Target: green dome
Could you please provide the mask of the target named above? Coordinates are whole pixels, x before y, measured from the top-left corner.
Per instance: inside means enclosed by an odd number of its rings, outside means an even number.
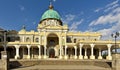
[[[50,9],[48,10],[42,15],[41,20],[41,21],[45,19],[51,18],[55,19],[60,20],[60,16],[57,11],[53,10],[54,9]]]

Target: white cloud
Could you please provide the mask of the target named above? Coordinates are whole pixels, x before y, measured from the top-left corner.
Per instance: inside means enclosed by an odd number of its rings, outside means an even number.
[[[79,18],[79,16],[78,15],[68,14],[69,15],[64,15],[66,16],[62,19],[63,23],[67,23],[69,26],[70,31],[77,31],[78,27],[84,20],[83,19],[77,20],[75,20]],[[84,12],[81,13],[84,14]]]
[[[84,20],[82,19],[79,21],[73,22],[70,27],[70,29],[69,27],[70,31],[77,31],[78,27]]]
[[[116,4],[112,6],[107,8],[107,9],[104,10],[104,12],[108,12],[108,11],[113,9],[119,6],[119,4]]]
[[[117,0],[113,1],[113,2],[106,5],[104,6],[106,7],[97,8],[99,9],[94,10],[94,12],[97,12],[102,11],[107,12],[113,9],[114,9],[119,6],[119,2],[118,4],[119,0]]]
[[[98,12],[103,9],[101,8],[97,8],[99,9],[94,10],[94,12]]]
[[[112,39],[111,34],[115,32],[119,32],[120,30],[120,26],[119,28],[120,24],[120,21],[113,26],[107,29],[103,29],[96,31],[99,32],[103,35],[103,38],[102,39],[106,40],[107,39],[111,39],[111,37]]]
[[[75,15],[69,14],[67,15],[65,15],[64,19],[62,19],[64,23],[67,23],[68,24],[75,19]]]
[[[109,7],[108,10],[112,9],[112,11],[105,15],[102,15],[102,16],[98,17],[98,19],[94,20],[89,25],[89,26],[105,25],[105,24],[109,26],[109,28],[104,28],[104,29],[97,30],[97,32],[100,32],[103,35],[103,39],[110,39],[110,38],[113,38],[111,36],[112,33],[117,32],[117,31],[120,32],[120,7],[117,4],[118,3],[118,0],[116,0],[115,2],[113,2],[107,5],[106,7]],[[112,24],[112,26],[109,26],[110,24]],[[94,29],[93,29],[94,32]],[[110,6],[110,7],[109,6]],[[112,6],[112,7],[111,6]],[[114,7],[115,6],[115,7]],[[91,29],[92,30],[92,29]]]
[[[119,13],[115,15],[112,13],[109,14],[104,16],[104,15],[99,17],[97,20],[92,21],[89,25],[90,26],[101,24],[112,24],[119,21],[120,17],[120,13]]]
[[[119,1],[120,0],[115,0],[117,1],[113,1],[112,3],[106,5],[106,7],[109,7],[114,5],[118,3]]]
[[[20,10],[23,11],[25,10],[25,7],[21,5],[19,5]]]

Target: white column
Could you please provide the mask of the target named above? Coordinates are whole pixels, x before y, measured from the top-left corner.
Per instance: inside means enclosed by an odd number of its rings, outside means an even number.
[[[75,52],[74,60],[75,59],[77,59],[77,46],[74,46]]]
[[[16,52],[15,59],[19,59],[20,58],[19,51],[20,45],[14,45],[16,49]]]
[[[41,47],[42,46],[38,45],[39,50],[39,54],[38,59],[41,59]]]
[[[79,59],[83,59],[82,50],[83,44],[79,44]]]
[[[87,52],[87,48],[85,48],[85,54],[84,59],[88,59]]]
[[[112,60],[111,52],[111,48],[112,44],[107,44],[108,50],[108,56],[105,58],[108,60]]]
[[[102,59],[101,50],[99,47],[99,54],[98,59]]]
[[[62,37],[60,35],[59,40],[60,52],[59,59],[62,59]]]
[[[94,52],[94,48],[95,44],[90,44],[91,48],[91,54],[90,59],[95,59]]]
[[[46,52],[46,45],[44,45],[44,59],[48,58],[47,57]]]
[[[67,59],[68,59],[67,52],[67,46],[65,46],[65,54],[64,58]]]
[[[62,46],[60,44],[60,54],[59,58],[62,59]]]
[[[27,45],[28,51],[28,53],[27,58],[30,59],[30,51],[31,45]]]

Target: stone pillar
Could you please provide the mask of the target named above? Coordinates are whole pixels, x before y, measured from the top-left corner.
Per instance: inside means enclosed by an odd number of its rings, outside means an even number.
[[[41,59],[41,47],[42,46],[38,45],[39,50],[39,54],[38,59]]]
[[[108,50],[108,56],[105,58],[108,60],[112,60],[111,52],[111,48],[112,44],[107,44]]]
[[[67,52],[67,46],[65,46],[65,54],[64,58],[67,59],[68,59]]]
[[[77,46],[74,46],[75,52],[74,60],[75,59],[77,59]]]
[[[95,59],[94,52],[94,48],[95,44],[90,44],[91,48],[91,54],[90,59]]]
[[[44,59],[48,58],[47,57],[46,52],[46,45],[44,45]]]
[[[19,51],[20,45],[14,45],[16,49],[16,52],[15,59],[19,59],[20,58]]]
[[[83,44],[79,44],[79,59],[83,59],[82,50]]]
[[[9,70],[9,58],[7,52],[8,51],[2,51],[1,54],[2,58],[1,56],[2,62],[2,70]]]
[[[84,59],[88,59],[87,52],[87,48],[85,48],[85,54]]]
[[[60,52],[59,59],[62,59],[62,37],[60,35],[59,40]]]
[[[60,44],[60,54],[59,58],[62,59],[62,46]]]
[[[99,47],[99,54],[98,59],[102,59],[101,50]]]
[[[28,51],[27,59],[30,59],[30,51],[31,45],[27,45]]]

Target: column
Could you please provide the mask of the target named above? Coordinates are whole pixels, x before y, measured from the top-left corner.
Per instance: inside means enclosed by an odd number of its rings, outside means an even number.
[[[47,57],[46,52],[46,47],[47,49],[46,44],[47,46],[46,41],[47,43],[46,38],[47,38],[46,35],[46,29],[44,32],[44,59],[48,58]]]
[[[98,59],[102,59],[101,50],[99,47],[99,54]]]
[[[68,59],[67,52],[67,46],[65,46],[65,54],[64,58],[67,59]]]
[[[20,45],[14,45],[16,49],[16,52],[15,59],[19,59],[20,58],[19,51]]]
[[[46,45],[44,45],[44,59],[48,58],[47,57],[46,52]]]
[[[75,52],[74,60],[75,59],[77,59],[77,46],[74,46]]]
[[[59,58],[62,59],[62,46],[60,44],[60,54]]]
[[[28,51],[28,53],[27,58],[30,59],[30,51],[31,45],[27,45]]]
[[[95,59],[94,52],[94,48],[95,44],[90,44],[91,48],[91,54],[90,59]]]
[[[108,50],[108,56],[105,58],[108,60],[112,60],[111,52],[111,48],[112,44],[107,44]]]
[[[62,59],[62,38],[61,40],[62,37],[60,35],[59,40],[60,52],[59,59]]]
[[[87,48],[85,48],[85,54],[84,59],[88,59],[87,52]]]
[[[38,59],[41,59],[41,47],[42,46],[38,45],[39,50],[39,54]]]
[[[83,59],[82,50],[83,44],[80,44],[79,47],[79,59]]]

